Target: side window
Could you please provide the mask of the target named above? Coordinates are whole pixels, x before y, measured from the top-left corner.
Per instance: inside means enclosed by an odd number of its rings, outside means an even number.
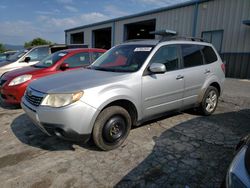
[[[26,55],[26,57],[30,57],[31,59],[31,61],[39,61],[46,57],[49,54],[48,47],[43,47],[41,48],[36,48],[31,51],[31,52]]]
[[[218,52],[220,52],[222,47],[223,34],[223,30],[215,30],[213,31],[203,31],[201,37],[205,39],[208,42],[212,43]]]
[[[213,63],[213,62],[217,61],[217,56],[213,49],[209,46],[204,46],[202,50],[202,51],[204,55],[206,65],[207,64]]]
[[[25,56],[28,57],[32,58],[31,59],[30,61],[37,61],[38,57],[38,49],[36,49],[38,48],[34,49],[29,53]]]
[[[49,48],[47,47],[40,47],[42,48],[38,48],[38,59],[39,61],[43,59],[49,55]]]
[[[181,48],[182,50],[183,64],[184,68],[187,68],[196,66],[203,65],[203,59],[201,51],[201,46],[199,45],[187,44],[183,44]]]
[[[78,53],[70,57],[63,62],[66,63],[69,65],[69,68],[79,67],[81,66],[85,66],[90,64],[90,60],[89,53],[87,52],[81,52],[83,53]]]
[[[168,46],[164,46],[159,49],[152,58],[150,62],[151,63],[161,63],[165,65],[166,66],[166,70],[169,71],[177,70],[178,68],[178,47],[175,45],[166,45]]]
[[[93,62],[104,53],[100,52],[93,52],[92,54],[92,58]]]

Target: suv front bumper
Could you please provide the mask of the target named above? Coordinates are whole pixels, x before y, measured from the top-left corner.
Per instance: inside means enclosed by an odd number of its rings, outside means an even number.
[[[81,101],[75,103],[64,107],[59,108],[55,108],[42,106],[37,107],[32,105],[23,97],[21,105],[23,109],[36,126],[42,130],[45,134],[50,135],[56,135],[62,138],[67,140],[78,141],[87,141],[90,137],[94,123],[95,119],[100,112],[96,109]]]

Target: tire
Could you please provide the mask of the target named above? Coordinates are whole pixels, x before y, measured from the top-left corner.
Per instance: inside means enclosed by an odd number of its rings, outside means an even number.
[[[200,106],[200,110],[202,114],[207,116],[212,114],[216,109],[218,102],[219,94],[218,90],[214,87],[213,86],[209,86],[206,91],[203,97],[203,99]]]
[[[119,106],[112,106],[105,108],[98,116],[95,122],[92,135],[93,139],[95,143],[100,149],[105,151],[114,149],[120,146],[126,139],[130,131],[131,127],[131,118],[128,112],[123,108]]]

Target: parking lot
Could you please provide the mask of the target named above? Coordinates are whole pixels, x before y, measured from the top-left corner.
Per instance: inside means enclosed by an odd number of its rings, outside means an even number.
[[[92,144],[82,144],[67,142],[55,137],[48,137],[35,127],[21,109],[16,109],[1,103],[0,112],[0,122],[1,126],[0,137],[0,177],[1,187],[111,187],[115,186],[122,187],[219,187],[224,177],[229,164],[233,156],[234,148],[240,138],[250,131],[250,80],[244,80],[226,79],[225,90],[214,115],[207,117],[201,116],[191,110],[181,113],[176,113],[146,124],[137,128],[132,129],[127,141],[118,149],[107,152],[100,151]]]

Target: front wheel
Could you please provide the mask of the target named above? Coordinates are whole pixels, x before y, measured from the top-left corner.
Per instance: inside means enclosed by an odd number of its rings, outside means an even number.
[[[131,118],[128,112],[123,108],[119,106],[111,106],[106,108],[98,115],[93,130],[93,139],[95,143],[100,149],[105,150],[110,150],[114,149],[118,147],[124,142],[128,135],[130,131],[131,127]]]
[[[218,102],[219,95],[218,91],[215,87],[211,86],[209,86],[206,91],[203,98],[202,102],[200,106],[200,109],[203,115],[211,115],[215,110],[217,106]]]

